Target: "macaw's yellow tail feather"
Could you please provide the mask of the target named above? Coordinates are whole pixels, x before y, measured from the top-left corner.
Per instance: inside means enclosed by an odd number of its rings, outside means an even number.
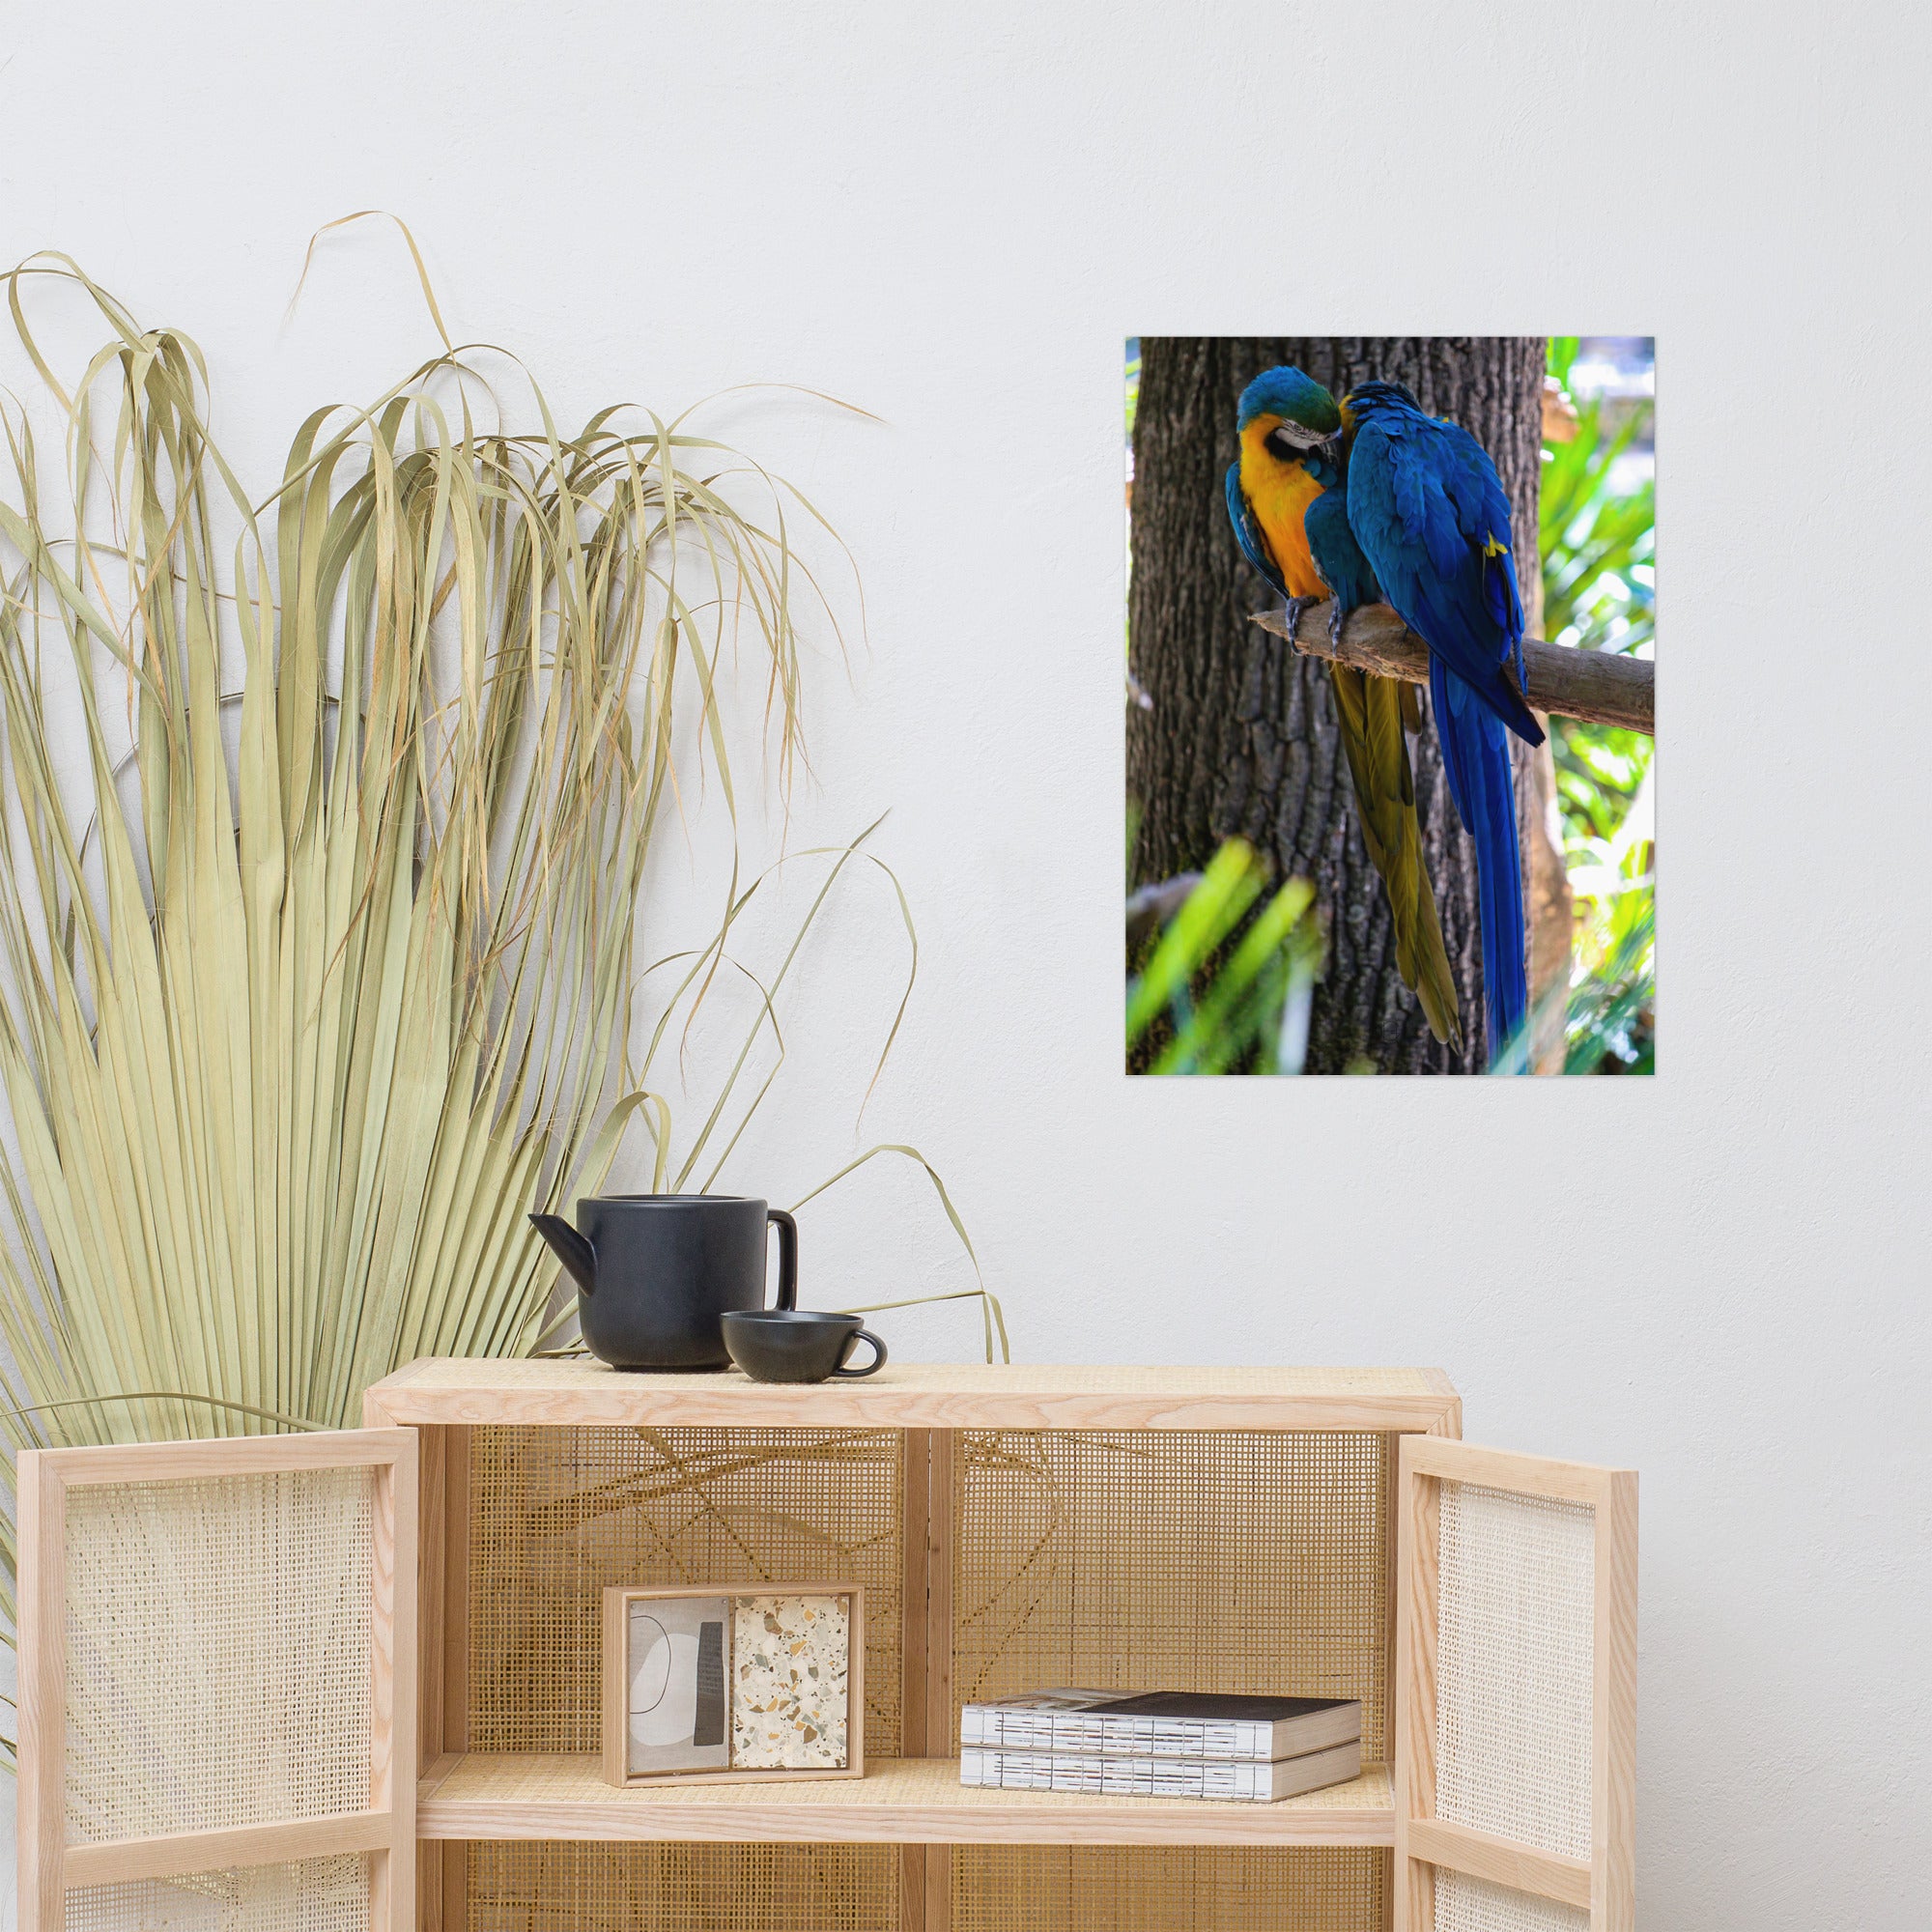
[[[1415,993],[1435,1037],[1461,1051],[1462,1039],[1458,1000],[1432,886],[1424,859],[1405,727],[1405,696],[1413,692],[1401,681],[1374,676],[1336,663],[1331,669],[1342,737],[1357,799],[1365,845],[1385,888],[1393,916],[1399,973]]]

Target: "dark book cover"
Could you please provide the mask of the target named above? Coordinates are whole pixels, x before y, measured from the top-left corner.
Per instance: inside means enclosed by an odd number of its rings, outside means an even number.
[[[1338,1709],[1354,1700],[1334,1698],[1274,1697],[1262,1695],[1161,1691],[1113,1698],[1093,1707],[1097,1715],[1158,1718],[1204,1721],[1241,1721],[1275,1723]]]

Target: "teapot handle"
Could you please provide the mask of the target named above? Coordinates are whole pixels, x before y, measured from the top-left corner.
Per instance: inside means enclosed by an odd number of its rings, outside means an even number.
[[[792,1215],[785,1210],[774,1208],[768,1210],[768,1221],[778,1228],[780,1239],[780,1283],[776,1308],[788,1311],[796,1309],[798,1246],[796,1223]]]

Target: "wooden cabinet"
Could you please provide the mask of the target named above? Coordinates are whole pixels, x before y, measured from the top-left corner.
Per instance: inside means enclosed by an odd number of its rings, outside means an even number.
[[[1466,1447],[1456,1392],[1435,1370],[892,1368],[867,1380],[784,1388],[726,1376],[619,1375],[591,1362],[418,1361],[369,1390],[362,1433],[45,1453],[22,1463],[22,1932],[141,1932],[204,1920],[152,1916],[148,1886],[214,1900],[219,1931],[604,1932],[637,1924],[724,1932],[1019,1932],[1024,1929],[1295,1926],[1334,1932],[1629,1929],[1634,1593],[1634,1477]],[[599,1606],[606,1584],[781,1582],[848,1579],[867,1591],[867,1775],[854,1780],[612,1787],[597,1769]],[[1351,1782],[1267,1806],[971,1790],[956,1781],[957,1704],[1053,1682],[1292,1690],[1363,1699],[1365,1771]],[[207,1739],[246,1737],[289,1656],[330,1655],[292,1686],[253,1764],[270,1798],[243,1810],[116,1806],[93,1792],[148,1771],[115,1764],[117,1687],[157,1655],[145,1624],[201,1642],[218,1598],[181,1589],[182,1552],[222,1548],[232,1664],[180,1672],[174,1697],[232,1705]],[[145,1551],[107,1639],[60,1501],[93,1483],[111,1498],[96,1540]],[[355,1476],[260,1494],[264,1473],[331,1470]],[[178,1797],[209,1770],[191,1751],[164,1782]],[[303,1746],[333,1776],[272,1768]],[[354,1519],[344,1535],[308,1526],[324,1514]]]
[[[21,1932],[390,1932],[412,1923],[415,1881],[417,1435],[408,1428],[22,1453],[19,1463],[19,1657],[18,1867]]]

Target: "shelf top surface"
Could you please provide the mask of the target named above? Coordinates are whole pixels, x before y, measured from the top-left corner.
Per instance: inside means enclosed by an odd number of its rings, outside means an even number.
[[[739,1373],[662,1374],[616,1371],[587,1357],[523,1360],[427,1358],[403,1367],[368,1391],[371,1423],[537,1426],[570,1424],[939,1428],[1045,1428],[1429,1430],[1460,1434],[1460,1400],[1441,1370],[1413,1368],[1189,1367],[890,1364],[875,1376],[809,1385],[757,1384]]]
[[[961,1786],[956,1759],[887,1759],[871,1764],[862,1778],[611,1786],[592,1756],[472,1755],[440,1760],[418,1786],[418,1833],[427,1838],[539,1837],[692,1839],[737,1842],[972,1842],[1128,1844],[1392,1844],[1393,1801],[1387,1766],[1369,1765],[1356,1779],[1270,1804],[1005,1791]]]

